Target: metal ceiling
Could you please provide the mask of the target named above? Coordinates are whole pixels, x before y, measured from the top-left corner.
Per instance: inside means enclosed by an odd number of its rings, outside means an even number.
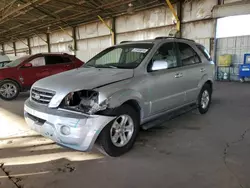
[[[134,10],[137,11],[163,5],[166,0],[0,0],[0,43],[11,41],[15,41],[19,39],[41,33],[45,33],[62,28],[72,27],[84,23],[92,22],[98,20],[97,15],[104,17],[102,18],[114,17],[123,14],[127,14],[129,3],[132,3]]]

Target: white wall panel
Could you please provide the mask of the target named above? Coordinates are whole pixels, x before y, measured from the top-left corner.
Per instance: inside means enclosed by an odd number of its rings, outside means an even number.
[[[240,2],[230,3],[227,4],[215,6],[213,10],[213,17],[216,18],[231,16],[240,15],[250,14],[250,2],[248,1],[244,1]]]
[[[164,36],[168,36],[170,30],[174,28],[174,26],[165,26],[167,27],[155,28],[144,30],[131,32],[119,34],[117,34],[117,43],[120,43],[122,41],[128,41],[132,40],[133,41],[140,40],[153,39],[157,37]]]
[[[101,22],[94,22],[96,23],[92,23],[85,25],[81,25],[76,29],[77,35],[77,39],[83,39],[96,37],[101,36],[110,35],[110,32],[108,28]],[[109,20],[105,20],[106,23],[110,26],[111,26],[111,21]]]
[[[10,59],[10,60],[17,59],[14,57],[16,57],[14,53],[15,52],[5,52],[6,54]]]
[[[17,51],[19,49],[29,48],[27,46],[27,39],[19,39],[23,41],[24,42],[19,41],[19,40],[15,42],[16,47]],[[24,43],[25,43],[25,44],[24,45]]]
[[[173,23],[174,18],[170,10],[165,6],[162,7],[153,9],[139,12],[133,15],[129,15],[121,16],[116,19],[116,32],[118,33],[122,33],[130,31],[140,30],[148,28],[150,28],[157,27],[174,24]]]
[[[243,0],[224,0],[224,4],[232,3],[236,2],[245,1]]]
[[[85,61],[85,62],[101,51],[110,46],[111,46],[111,37],[107,36],[102,36],[104,37],[93,38],[81,40],[78,41],[78,51],[76,52],[76,56],[83,61]]]
[[[44,46],[39,46],[31,47],[31,51],[33,55],[34,54],[45,52],[48,52],[48,48],[47,45],[42,45]]]
[[[182,7],[183,13],[182,17],[182,21],[185,22],[191,21],[198,20],[206,18],[208,18],[212,17],[212,10],[215,5],[217,5],[218,0],[195,0],[191,1],[187,1],[186,3],[183,3]]]
[[[52,32],[50,35],[50,42],[51,44],[55,43],[64,42],[72,41],[72,37],[68,35],[72,35],[72,29],[65,29],[65,31],[59,30],[61,31]]]
[[[11,42],[7,42],[9,43],[5,43],[4,46],[5,51],[8,51],[13,50],[13,43]]]
[[[69,45],[73,46],[71,45],[73,45],[72,42],[65,42],[63,43],[51,44],[51,52],[63,52],[72,54],[71,53],[73,52],[70,52]]]
[[[20,57],[30,55],[28,53],[23,51],[24,52],[17,52],[17,56]]]
[[[30,38],[30,45],[31,47],[36,46],[48,45],[47,44],[45,41],[47,40],[47,39],[45,34],[39,34],[39,38],[38,36],[34,36]]]
[[[193,39],[208,38],[213,38],[215,35],[215,20],[206,20],[201,21],[188,23],[182,25],[182,37],[187,38]]]

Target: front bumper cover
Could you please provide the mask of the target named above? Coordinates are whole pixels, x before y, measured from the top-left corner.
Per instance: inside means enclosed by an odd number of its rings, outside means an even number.
[[[56,109],[51,109],[46,106],[37,104],[29,99],[25,101],[24,110],[24,116],[27,123],[32,129],[44,136],[49,138],[54,141],[60,145],[81,151],[87,151],[91,150],[98,136],[104,127],[111,121],[116,118],[115,117],[96,115],[78,114],[73,112]],[[68,131],[67,135],[63,134],[62,127],[66,127]]]

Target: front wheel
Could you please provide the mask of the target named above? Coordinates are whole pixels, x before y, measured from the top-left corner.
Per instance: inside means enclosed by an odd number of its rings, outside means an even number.
[[[129,105],[126,104],[121,106],[115,111],[116,117],[117,115],[116,119],[109,123],[102,131],[98,139],[97,144],[100,146],[101,152],[105,153],[105,154],[110,156],[115,157],[119,156],[127,152],[132,148],[134,144],[139,131],[139,117],[137,111]]]
[[[9,80],[5,80],[5,81],[0,82],[0,98],[7,101],[13,100],[19,95],[20,89],[17,83],[13,81]]]
[[[205,84],[202,88],[199,95],[198,100],[198,110],[200,114],[205,114],[209,109],[211,102],[212,89],[209,84]]]

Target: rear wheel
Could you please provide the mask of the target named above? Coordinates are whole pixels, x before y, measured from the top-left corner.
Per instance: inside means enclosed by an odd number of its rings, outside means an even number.
[[[20,89],[17,83],[13,81],[9,80],[5,80],[5,81],[0,82],[0,97],[1,99],[9,101],[14,99],[19,95]]]
[[[120,156],[121,155],[127,152],[132,148],[134,144],[139,131],[139,117],[137,112],[130,105],[124,104],[115,110],[115,115],[116,113],[117,118],[108,124],[102,131],[98,139],[97,143],[100,147],[101,151],[107,155],[114,157]]]
[[[202,88],[199,95],[198,100],[198,110],[200,114],[205,114],[209,109],[211,102],[212,89],[210,85],[209,84],[205,84]]]
[[[245,82],[245,78],[243,76],[241,79],[240,77],[240,82],[243,83]]]

